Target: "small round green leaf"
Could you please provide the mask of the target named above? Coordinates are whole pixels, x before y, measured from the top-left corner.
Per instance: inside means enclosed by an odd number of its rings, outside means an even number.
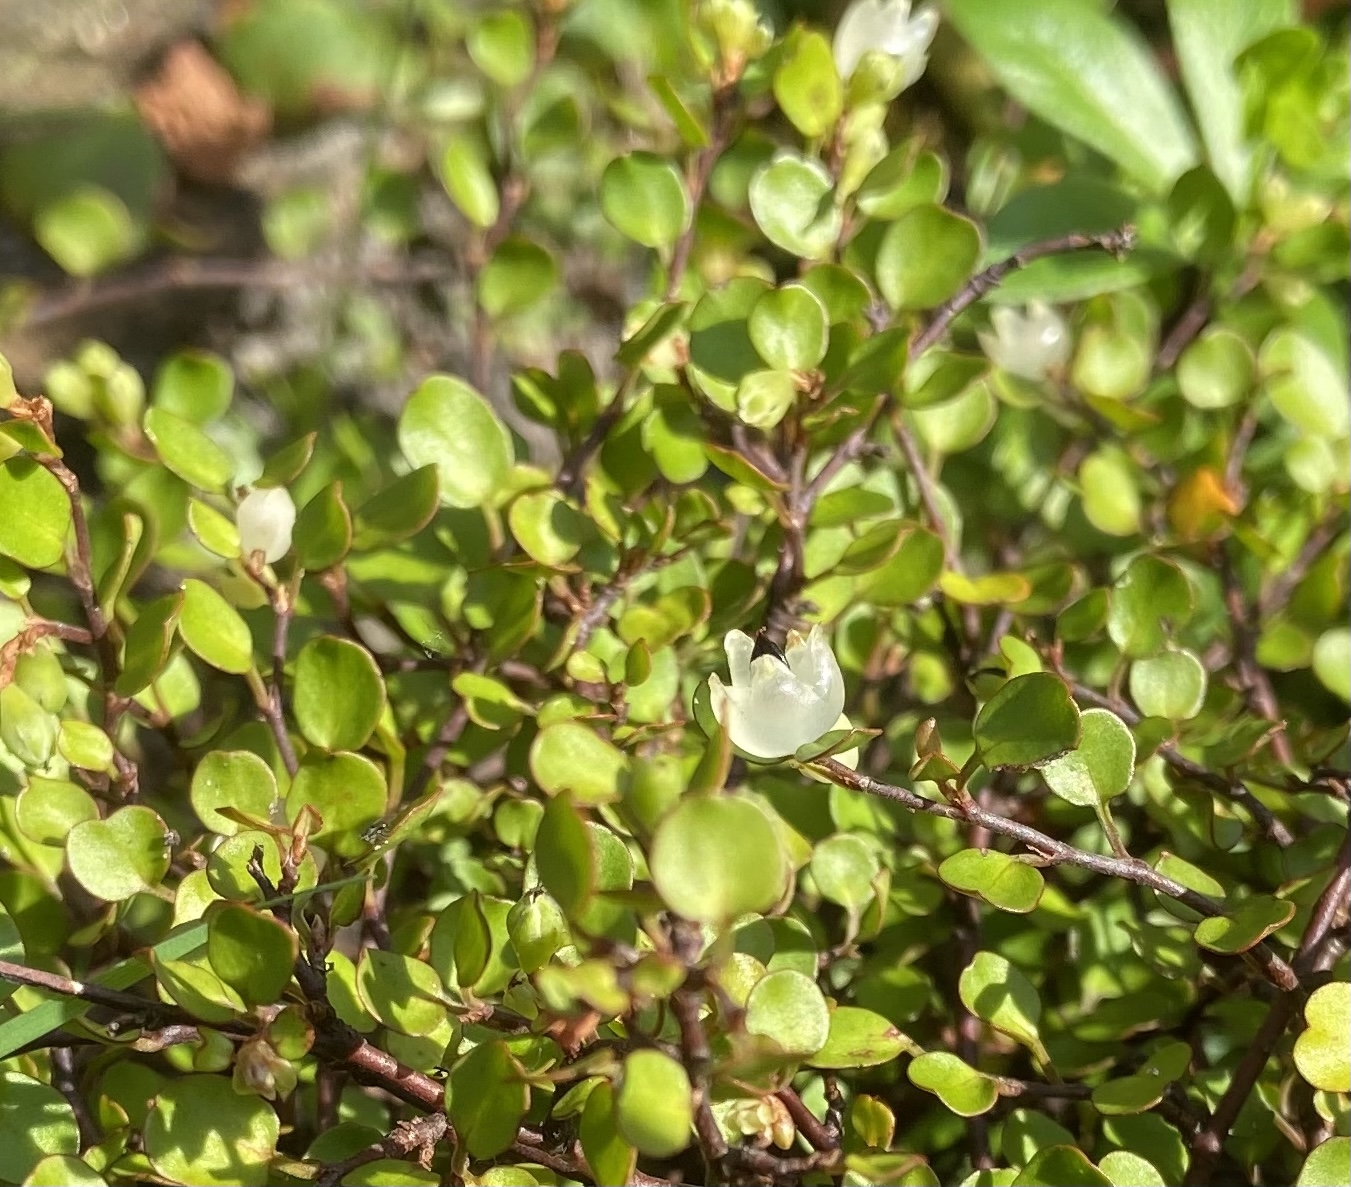
[[[578,1133],[584,1156],[599,1183],[627,1183],[631,1181],[636,1165],[637,1150],[619,1133],[614,1088],[608,1080],[601,1080],[587,1096],[578,1128]]]
[[[576,556],[581,547],[587,526],[586,518],[557,490],[526,491],[512,502],[508,515],[508,521],[513,535],[526,553],[539,564],[554,568],[565,565]]]
[[[467,135],[461,134],[452,137],[443,150],[440,163],[440,176],[450,198],[469,221],[481,229],[490,228],[496,220],[501,206],[496,183],[489,169],[484,148],[478,140]]]
[[[225,449],[218,445],[194,422],[175,415],[162,407],[153,406],[145,413],[144,430],[167,468],[191,486],[213,491],[223,488],[235,474],[235,458]]]
[[[1210,950],[1230,954],[1246,951],[1286,924],[1295,915],[1296,907],[1293,902],[1266,895],[1254,895],[1236,905],[1228,915],[1204,919],[1196,926],[1195,937],[1198,944]]]
[[[79,1131],[74,1114],[66,1098],[55,1088],[14,1070],[0,1071],[0,1177],[12,1183],[20,1183],[44,1157],[52,1155],[75,1155],[80,1147]]]
[[[811,978],[791,969],[779,969],[765,975],[756,983],[747,999],[745,1025],[748,1032],[769,1038],[787,1055],[806,1057],[813,1055],[825,1045],[830,1029],[829,1010],[823,994]]]
[[[964,1117],[978,1116],[990,1110],[998,1098],[998,1086],[993,1078],[971,1067],[957,1056],[946,1052],[928,1052],[913,1059],[907,1069],[908,1078],[916,1086],[937,1095],[952,1112]]]
[[[440,1027],[447,1015],[441,978],[429,964],[407,955],[375,948],[363,950],[357,967],[356,982],[361,1000],[381,1023],[402,1034],[413,1036],[429,1035]]]
[[[294,553],[301,568],[315,572],[330,568],[342,560],[350,549],[353,537],[352,517],[343,499],[341,481],[336,481],[324,487],[311,498],[296,516],[293,532]]]
[[[737,413],[742,422],[764,431],[776,426],[792,407],[800,391],[792,372],[780,370],[762,370],[748,373],[739,382],[735,396]]]
[[[1138,480],[1139,470],[1124,451],[1114,446],[1106,446],[1092,452],[1081,463],[1078,475],[1082,496],[1084,515],[1095,528],[1107,535],[1122,537],[1134,535],[1141,529],[1142,501]]]
[[[1091,1163],[1086,1155],[1076,1147],[1068,1145],[1052,1145],[1037,1152],[1014,1181],[1014,1187],[1112,1187],[1111,1181]]]
[[[275,1153],[280,1130],[279,1117],[269,1103],[256,1096],[237,1093],[225,1076],[192,1075],[168,1082],[155,1099],[144,1125],[144,1151],[157,1172],[170,1182],[211,1187],[261,1187],[269,1181],[268,1166]]]
[[[439,504],[439,473],[435,464],[427,464],[394,480],[358,508],[355,514],[355,528],[354,547],[360,550],[397,542],[417,533],[431,520]]]
[[[145,236],[124,201],[115,193],[99,185],[84,184],[39,210],[33,220],[33,236],[61,267],[72,276],[89,277],[132,257],[140,248]]]
[[[1320,987],[1308,998],[1304,1013],[1307,1028],[1296,1041],[1294,1051],[1295,1063],[1304,1079],[1315,1088],[1326,1092],[1351,1093],[1351,983],[1337,981]]]
[[[558,282],[558,265],[552,254],[536,243],[521,236],[511,236],[502,242],[480,272],[477,281],[477,294],[480,305],[490,317],[497,318],[519,313],[536,304],[550,293]]]
[[[574,917],[582,911],[594,893],[597,877],[597,857],[591,833],[572,803],[571,795],[565,792],[556,796],[547,803],[536,836],[535,859],[541,883],[566,914]]]
[[[1038,1027],[1042,1006],[1036,989],[1024,974],[1003,957],[987,951],[978,952],[959,978],[959,996],[967,1009],[999,1031],[1030,1048],[1040,1061],[1045,1062]]]
[[[830,1011],[829,1030],[826,1042],[807,1062],[813,1067],[835,1069],[870,1067],[889,1062],[910,1047],[910,1041],[889,1019],[871,1010],[853,1006],[838,1006]]]
[[[67,837],[66,851],[71,873],[89,893],[108,901],[121,901],[157,887],[169,869],[170,851],[165,822],[150,808],[138,804],[116,810],[105,820],[89,820],[75,826]]]
[[[515,87],[527,79],[535,63],[535,35],[527,15],[510,8],[484,15],[472,26],[466,38],[466,48],[475,65],[497,84],[507,88]]]
[[[580,803],[606,803],[618,798],[624,784],[630,762],[625,754],[584,722],[568,720],[550,724],[540,731],[532,744],[529,757],[530,769],[540,788],[552,796],[568,789]]]
[[[514,457],[510,436],[485,400],[464,381],[448,376],[433,376],[424,381],[410,397],[399,419],[398,436],[401,449],[415,466],[436,464],[439,470],[441,499],[450,506],[468,508],[490,503],[505,482]]]
[[[1314,644],[1312,666],[1315,674],[1323,685],[1345,701],[1351,702],[1351,629],[1339,626],[1323,632]]]
[[[1081,737],[1076,749],[1041,766],[1041,773],[1049,788],[1064,800],[1082,807],[1096,807],[1125,792],[1133,776],[1135,761],[1135,740],[1128,727],[1109,709],[1091,708],[1080,713]]]
[[[747,323],[751,340],[760,356],[769,367],[788,371],[805,371],[816,367],[825,355],[828,338],[828,326],[826,310],[820,299],[805,284],[793,283],[765,293],[756,301]]]
[[[65,541],[71,522],[70,498],[58,479],[49,471],[29,457],[18,456],[7,459],[0,467],[0,505],[5,509],[0,518],[0,552],[28,568],[41,569],[55,565],[63,557]]]
[[[277,1003],[291,978],[298,951],[297,934],[267,913],[235,903],[215,903],[207,910],[207,957],[213,971],[250,1007]]]
[[[25,689],[15,682],[0,688],[0,741],[19,762],[32,769],[42,769],[51,758],[55,748],[59,726],[58,718],[39,704]]]
[[[1191,651],[1178,650],[1135,661],[1131,666],[1128,683],[1132,698],[1144,716],[1162,718],[1173,721],[1190,719],[1199,712],[1204,702],[1208,678],[1201,662]]]
[[[1204,330],[1179,358],[1176,373],[1179,389],[1188,403],[1197,408],[1210,409],[1232,406],[1244,398],[1250,391],[1255,380],[1256,370],[1254,357],[1246,341],[1234,331],[1213,325]]]
[[[658,1050],[646,1048],[633,1051],[626,1056],[615,1100],[616,1127],[621,1137],[643,1154],[656,1158],[670,1158],[688,1147],[693,1118],[692,1089],[686,1069],[673,1058]]]
[[[814,847],[810,867],[812,877],[818,889],[825,898],[856,913],[874,899],[873,882],[881,866],[875,850],[859,837],[847,832],[824,838]]]
[[[193,534],[207,550],[217,556],[227,559],[234,559],[241,554],[241,538],[237,525],[226,516],[201,500],[192,497],[188,504],[188,523]]]
[[[530,1092],[521,1067],[502,1040],[494,1039],[479,1044],[454,1065],[447,1080],[446,1105],[450,1121],[471,1154],[477,1158],[491,1158],[505,1150],[515,1139],[518,1128],[529,1104]]]
[[[1028,913],[1036,908],[1046,887],[1040,870],[1002,852],[967,849],[950,856],[939,867],[938,876],[944,883],[961,892],[973,895],[999,909],[1015,913]]]
[[[294,714],[302,734],[313,745],[325,750],[356,750],[364,746],[375,728],[386,703],[385,686],[379,668],[368,651],[357,643],[327,635],[311,639],[302,647],[296,661],[294,691]]]
[[[689,198],[683,181],[673,162],[666,158],[649,152],[634,152],[611,161],[602,174],[600,189],[601,207],[605,217],[622,235],[646,246],[656,248],[670,246],[685,229],[690,216]]]
[[[773,92],[783,113],[800,133],[809,139],[821,138],[832,128],[843,110],[844,92],[830,44],[824,35],[814,30],[800,30],[789,41],[773,78]]]
[[[19,794],[15,803],[16,822],[24,835],[39,844],[58,845],[64,844],[71,830],[82,823],[99,819],[98,806],[86,790],[69,781],[30,776],[28,785]]]
[[[982,707],[974,722],[974,739],[983,761],[989,768],[1033,766],[1071,750],[1078,744],[1080,736],[1080,714],[1064,681],[1049,673],[1028,673],[1007,681]]]
[[[774,904],[785,890],[788,873],[787,861],[775,826],[757,805],[745,799],[723,798],[687,798],[676,805],[659,823],[648,855],[652,880],[663,900],[682,917],[702,922],[723,923],[747,912],[762,911]]]
[[[751,180],[748,194],[751,210],[757,224],[768,239],[777,246],[804,259],[823,259],[830,253],[839,238],[842,227],[842,215],[833,197],[833,184],[827,169],[817,161],[784,151],[760,169]]]
[[[1166,1181],[1153,1164],[1136,1154],[1121,1150],[1113,1150],[1099,1160],[1099,1168],[1109,1179],[1115,1187],[1167,1187]]]
[[[179,417],[201,425],[217,419],[228,409],[234,391],[234,376],[229,364],[218,355],[203,350],[187,349],[171,355],[157,370],[152,387],[152,402]]]
[[[253,668],[253,639],[247,624],[236,609],[216,590],[201,580],[190,578],[182,586],[183,598],[178,618],[178,631],[189,649],[207,663],[227,673],[242,674]]]
[[[1307,1155],[1296,1182],[1296,1187],[1339,1187],[1344,1182],[1351,1182],[1351,1138],[1341,1136],[1328,1138]]]
[[[981,234],[973,222],[936,204],[924,204],[909,210],[889,226],[879,245],[875,264],[878,286],[887,302],[895,309],[927,309],[940,304],[956,294],[970,277],[981,254]]]
[[[1161,648],[1172,630],[1184,624],[1192,614],[1194,597],[1190,582],[1177,565],[1170,561],[1150,555],[1141,555],[1134,559],[1112,589],[1107,624],[1109,636],[1125,655],[1135,657],[1150,655]]]
[[[327,845],[340,856],[352,856],[365,850],[366,843],[359,834],[385,813],[388,795],[385,778],[379,768],[367,758],[352,753],[340,752],[328,755],[307,755],[302,761],[287,796],[286,805],[288,818],[294,821],[304,805],[315,807],[322,819],[322,826],[314,835],[315,839]]]
[[[120,695],[133,696],[162,675],[170,659],[170,649],[178,624],[185,595],[180,592],[153,601],[143,606],[136,620],[126,632],[122,669],[117,678],[115,688]]]
[[[24,1187],[106,1187],[106,1180],[101,1176],[84,1160],[70,1155],[50,1155],[40,1161],[23,1181]]]
[[[1161,1100],[1169,1084],[1161,1078],[1153,1078],[1143,1075],[1132,1075],[1108,1081],[1096,1087],[1093,1091],[1091,1099],[1095,1108],[1104,1115],[1127,1115],[1138,1114],[1154,1107]]]
[[[205,755],[192,776],[190,799],[194,810],[206,828],[224,836],[234,836],[243,826],[235,820],[221,814],[220,809],[228,807],[261,821],[269,821],[278,793],[276,777],[263,759],[249,751],[214,750]]]
[[[1268,395],[1278,412],[1292,425],[1308,434],[1336,439],[1346,437],[1351,424],[1351,409],[1348,405],[1346,379],[1326,352],[1307,335],[1283,326],[1267,337],[1259,352],[1259,366]]]

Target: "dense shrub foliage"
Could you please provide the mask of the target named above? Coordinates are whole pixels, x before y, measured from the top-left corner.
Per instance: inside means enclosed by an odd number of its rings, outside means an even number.
[[[1351,1170],[1348,962],[1348,88],[1345,9],[1302,21],[1293,0],[1167,0],[1166,6],[1070,0],[808,3],[544,0],[533,6],[252,0],[223,7],[208,43],[178,46],[129,107],[13,141],[0,152],[5,210],[72,279],[9,287],[2,302],[12,342],[69,312],[224,287],[274,301],[144,365],[137,342],[88,341],[16,384],[0,369],[0,1182],[39,1184],[783,1183],[1045,1185],[1348,1183]],[[345,186],[295,176],[262,192],[263,258],[225,261],[166,213],[166,186],[244,184],[250,160],[348,121],[361,132]]]

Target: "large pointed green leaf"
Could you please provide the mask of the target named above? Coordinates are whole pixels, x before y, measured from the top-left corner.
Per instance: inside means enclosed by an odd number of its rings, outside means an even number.
[[[1034,4],[1012,4],[1004,0],[949,0],[945,11],[955,26],[985,59],[1011,95],[1043,119],[1111,158],[1134,178],[1160,194],[1197,161],[1191,129],[1162,72],[1138,33],[1118,18],[1080,0],[1039,0]]]

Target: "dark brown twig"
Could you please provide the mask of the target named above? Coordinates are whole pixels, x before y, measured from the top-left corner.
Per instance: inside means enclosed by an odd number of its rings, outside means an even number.
[[[439,771],[450,749],[455,743],[469,722],[467,706],[461,700],[448,714],[425,755],[422,762],[410,781],[405,797],[409,801],[419,798],[427,789],[433,778]]]
[[[1295,558],[1273,578],[1259,600],[1259,618],[1265,618],[1285,607],[1290,597],[1325,551],[1346,529],[1346,518],[1343,514],[1334,516],[1317,524],[1310,532]]]
[[[1292,844],[1294,839],[1288,828],[1251,792],[1238,780],[1210,770],[1182,754],[1173,745],[1163,744],[1158,747],[1157,753],[1172,770],[1242,806],[1252,817],[1265,837],[1283,848]],[[1076,699],[1111,710],[1129,726],[1137,725],[1143,716],[1121,698],[1103,693],[1076,682],[1071,682],[1072,691]]]
[[[728,86],[714,90],[712,124],[709,142],[695,157],[691,165],[686,185],[690,213],[689,222],[674,245],[668,270],[665,301],[676,300],[687,269],[697,228],[698,212],[715,164],[730,141],[735,122],[735,86]],[[625,374],[613,398],[601,411],[586,436],[562,461],[556,481],[557,487],[570,497],[579,493],[587,465],[627,409],[628,398],[640,375],[636,365]]]
[[[971,278],[955,296],[939,307],[912,344],[912,357],[921,354],[940,339],[957,316],[1000,284],[1006,276],[1043,257],[1069,252],[1097,249],[1119,256],[1132,250],[1136,242],[1136,232],[1134,226],[1126,225],[1111,232],[1092,234],[1075,233],[1030,244]]]
[[[1221,904],[1178,883],[1139,860],[1104,856],[1077,848],[1019,822],[1006,819],[971,802],[963,805],[927,800],[908,789],[883,782],[849,768],[831,758],[814,759],[810,765],[841,786],[897,802],[910,809],[964,823],[981,825],[992,833],[1008,837],[1036,852],[1049,864],[1073,865],[1107,877],[1119,878],[1139,884],[1182,903],[1206,917],[1223,917],[1226,913]],[[1247,954],[1274,985],[1290,993],[1299,987],[1299,980],[1291,966],[1264,943],[1254,946]]]
[[[1286,993],[1274,998],[1260,1028],[1240,1060],[1224,1093],[1211,1116],[1194,1135],[1191,1142],[1191,1159],[1183,1187],[1206,1187],[1222,1154],[1225,1140],[1277,1044],[1286,1032],[1301,1003],[1301,994]],[[1322,943],[1339,911],[1344,909],[1351,877],[1348,867],[1348,850],[1343,846],[1339,859],[1338,870],[1316,904],[1308,922],[1294,964],[1294,972],[1302,978],[1324,970],[1333,964],[1334,954]]]
[[[1271,750],[1282,766],[1288,769],[1294,767],[1294,755],[1270,680],[1257,658],[1257,625],[1254,621],[1253,608],[1245,597],[1230,549],[1223,543],[1217,547],[1217,561],[1224,592],[1225,603],[1230,615],[1234,663],[1241,689],[1251,712],[1269,722],[1275,727],[1270,735]]]
[[[898,445],[915,480],[921,505],[933,529],[942,542],[946,567],[951,568],[955,560],[945,519],[942,515],[935,483],[912,435],[902,420],[898,416],[894,421],[894,431]]]
[[[61,459],[51,456],[40,456],[35,459],[57,478],[66,492],[71,506],[74,547],[66,553],[67,573],[77,592],[99,660],[104,706],[103,728],[113,742],[114,782],[123,800],[128,802],[136,799],[139,789],[139,770],[117,745],[117,726],[129,702],[115,692],[115,683],[120,670],[120,660],[114,630],[98,600],[92,573],[92,546],[78,478]],[[44,429],[50,429],[51,407],[45,400],[28,402],[36,405],[39,417],[45,417]]]
[[[1166,333],[1155,359],[1154,368],[1155,374],[1163,374],[1172,370],[1184,350],[1200,333],[1211,317],[1212,307],[1210,299],[1202,292],[1191,301]]]

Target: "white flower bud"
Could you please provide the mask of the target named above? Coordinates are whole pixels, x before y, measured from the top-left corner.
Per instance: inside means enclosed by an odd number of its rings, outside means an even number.
[[[740,630],[729,631],[724,640],[732,686],[725,686],[717,673],[710,677],[710,697],[713,714],[729,735],[733,744],[754,758],[783,759],[836,727],[843,709],[845,694],[843,677],[836,658],[819,627],[814,627],[805,640],[796,632],[789,633],[787,646],[781,654],[763,644],[758,655],[756,641]]]
[[[939,17],[936,10],[927,4],[911,14],[911,0],[854,0],[842,16],[834,36],[834,57],[841,78],[848,80],[866,53],[875,50],[900,60],[900,77],[894,81],[896,94],[914,84],[922,75],[927,64],[927,52],[936,32]]]
[[[990,316],[993,332],[978,332],[978,338],[987,357],[1004,371],[1034,381],[1044,379],[1051,371],[1063,368],[1069,359],[1072,343],[1070,332],[1064,320],[1056,310],[1041,302],[1032,302],[1024,312],[1008,306],[995,306]]]
[[[296,507],[288,491],[283,487],[253,489],[240,503],[237,509],[236,521],[240,537],[241,553],[246,559],[259,550],[263,553],[264,563],[271,564],[282,558],[291,548],[293,530],[296,518]]]

